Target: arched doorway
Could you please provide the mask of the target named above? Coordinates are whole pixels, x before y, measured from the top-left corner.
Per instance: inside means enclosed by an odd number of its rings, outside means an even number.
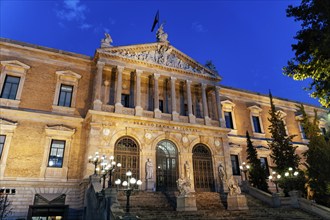
[[[194,179],[195,191],[197,192],[201,192],[214,191],[215,188],[214,183],[214,179],[212,162],[212,158],[211,153],[208,147],[202,144],[199,144],[195,145],[192,152],[193,152],[193,165]]]
[[[157,166],[156,175],[156,187],[157,191],[168,191],[177,190],[177,187],[176,182],[178,178],[178,164],[177,149],[176,147],[171,141],[167,140],[162,140],[164,141],[160,141],[157,145],[156,152],[156,162]]]
[[[130,170],[132,172],[132,176],[137,179],[139,179],[139,160],[140,162],[139,155],[139,147],[137,143],[133,138],[126,136],[121,138],[116,142],[114,150],[114,154],[115,160],[117,163],[121,163],[121,167],[118,171],[114,173],[114,176],[113,181],[116,179],[120,178],[122,181],[126,179],[126,172]]]

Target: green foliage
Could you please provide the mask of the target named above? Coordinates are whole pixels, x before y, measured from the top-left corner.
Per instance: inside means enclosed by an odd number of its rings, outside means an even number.
[[[266,181],[267,175],[265,168],[261,165],[260,161],[257,156],[257,151],[253,145],[253,144],[250,138],[248,131],[246,132],[247,144],[247,158],[249,165],[250,163],[249,176],[249,182],[255,187],[266,192],[270,192],[268,190],[268,185]]]
[[[297,190],[305,194],[305,189],[306,179],[302,170],[301,172],[300,170],[299,175],[295,176],[293,176],[291,172],[290,176],[286,177],[283,175],[281,179],[279,181],[279,187],[283,189],[283,194],[284,192],[285,196],[289,196],[289,194],[288,194],[290,191]]]
[[[314,118],[311,123],[305,111],[303,106],[300,106],[300,110],[302,113],[303,118],[301,122],[307,137],[309,139],[308,150],[303,154],[306,160],[305,165],[307,169],[308,182],[312,190],[315,192],[314,197],[317,202],[324,205],[330,207],[330,144],[329,137],[326,137],[321,134],[318,127],[318,118],[317,113],[315,110]]]
[[[269,132],[270,130],[272,140],[268,144],[272,152],[270,156],[276,166],[274,169],[276,172],[283,176],[283,173],[290,167],[297,171],[300,158],[295,152],[296,148],[292,144],[292,139],[295,135],[287,136],[285,126],[282,118],[281,117],[279,112],[275,110],[275,105],[274,105],[271,93],[269,93],[270,99],[271,108],[269,112],[270,116],[268,119],[271,124],[269,127]]]
[[[295,53],[295,57],[288,61],[288,65],[283,68],[284,74],[291,77],[295,80],[303,80],[308,78],[312,79],[312,81],[306,90],[313,90],[311,96],[319,99],[319,102],[325,107],[330,108],[330,28],[330,0],[302,0],[301,6],[293,7],[291,4],[286,11],[288,17],[294,17],[296,21],[301,21],[301,30],[297,32],[295,38],[298,42],[292,45],[292,49]]]

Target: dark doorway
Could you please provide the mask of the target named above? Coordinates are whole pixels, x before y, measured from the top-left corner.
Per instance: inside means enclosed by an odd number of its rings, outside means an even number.
[[[156,187],[157,191],[173,191],[177,190],[177,186],[176,182],[178,178],[178,165],[177,160],[178,162],[177,153],[177,149],[175,145],[170,141],[166,140],[163,140],[157,144],[156,153],[156,162],[157,166],[156,175]]]
[[[212,162],[212,158],[211,153],[208,147],[202,144],[197,144],[193,149],[193,165],[194,179],[195,191],[198,192],[211,192],[215,190],[214,179]]]

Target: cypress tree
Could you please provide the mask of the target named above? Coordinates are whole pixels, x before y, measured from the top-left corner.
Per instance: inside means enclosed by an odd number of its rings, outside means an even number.
[[[246,131],[247,145],[247,151],[246,149],[248,164],[249,162],[251,168],[249,170],[249,181],[251,185],[263,191],[268,192],[268,185],[266,181],[267,175],[265,168],[261,165],[260,161],[257,156],[257,151],[253,145],[253,144],[250,138],[248,131]]]
[[[283,176],[284,172],[288,170],[289,167],[293,168],[293,170],[297,170],[298,168],[300,158],[295,152],[296,148],[292,144],[292,140],[295,135],[287,136],[285,126],[282,118],[279,112],[275,110],[275,106],[273,102],[272,94],[269,92],[271,108],[269,111],[270,116],[268,119],[270,123],[269,130],[271,134],[271,141],[267,144],[270,148],[271,152],[270,158],[271,157],[276,167],[273,168],[275,171]]]

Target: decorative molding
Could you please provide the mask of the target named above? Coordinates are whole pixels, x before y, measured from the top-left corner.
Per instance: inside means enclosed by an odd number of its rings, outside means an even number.
[[[18,68],[22,68],[26,70],[30,69],[30,66],[27,65],[17,60],[11,60],[7,61],[1,61],[1,65],[5,66],[9,66]]]

